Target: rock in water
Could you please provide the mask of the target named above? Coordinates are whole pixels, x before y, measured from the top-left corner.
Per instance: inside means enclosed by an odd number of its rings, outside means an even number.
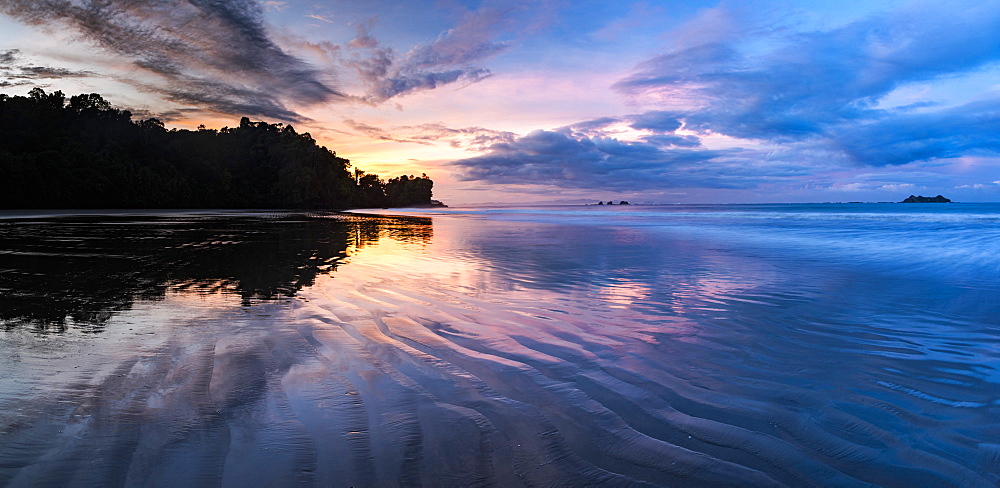
[[[941,195],[938,195],[934,197],[930,197],[918,196],[911,195],[900,203],[950,203],[951,200]]]

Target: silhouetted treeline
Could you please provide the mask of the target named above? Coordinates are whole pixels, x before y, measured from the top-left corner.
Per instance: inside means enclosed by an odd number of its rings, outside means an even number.
[[[297,133],[291,125],[254,122],[243,116],[238,127],[221,129],[167,130],[157,118],[133,121],[131,112],[113,107],[98,94],[83,94],[67,98],[59,91],[49,94],[36,87],[26,96],[0,96],[0,208],[335,208],[400,206],[430,204],[433,182],[424,175],[417,177],[404,176],[383,181],[376,175],[349,171],[350,162],[318,144],[308,133]]]

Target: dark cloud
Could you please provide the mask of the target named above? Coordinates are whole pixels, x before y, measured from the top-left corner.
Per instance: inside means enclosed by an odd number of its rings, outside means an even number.
[[[32,80],[39,80],[86,77],[98,76],[93,72],[89,71],[71,70],[64,68],[41,66],[27,64],[19,49],[10,50],[0,51],[0,77],[5,78],[0,86],[7,87],[32,84]]]
[[[11,49],[9,50],[0,51],[0,66],[6,66],[12,64],[17,60],[20,55],[20,51],[17,49]]]
[[[574,137],[580,138],[585,137],[600,137],[608,135],[608,127],[623,120],[618,117],[601,117],[599,118],[576,123],[556,129],[555,131]]]
[[[656,130],[658,121],[664,129],[672,129],[679,120],[685,129],[703,134],[719,134],[776,144],[811,147],[820,142],[856,165],[886,165],[1000,149],[997,142],[992,104],[972,104],[954,109],[936,111],[926,102],[899,107],[882,107],[879,102],[899,87],[972,72],[1000,60],[1000,10],[988,5],[963,8],[947,5],[937,8],[924,5],[855,22],[831,30],[772,37],[773,50],[746,50],[743,37],[704,25],[676,49],[648,60],[614,87],[621,92],[647,100],[657,100],[668,109],[659,120],[636,120],[632,127]]]
[[[69,28],[104,49],[121,56],[139,68],[161,76],[166,84],[149,83],[139,86],[164,94],[167,98],[178,102],[199,104],[211,110],[231,114],[257,115],[289,120],[302,119],[288,105],[309,105],[342,98],[341,94],[331,87],[322,73],[300,59],[285,52],[270,39],[263,25],[261,8],[258,2],[250,0],[151,0],[140,2],[129,0],[6,0],[0,4],[0,11],[25,23],[55,29]]]
[[[502,184],[533,184],[588,189],[644,190],[662,188],[698,186],[702,187],[737,188],[750,184],[739,177],[720,178],[715,170],[702,171],[710,161],[722,162],[729,152],[703,149],[662,149],[653,145],[640,142],[626,142],[611,138],[576,138],[561,132],[538,130],[510,141],[493,144],[485,155],[452,162],[466,180],[478,180]]]
[[[971,103],[948,109],[928,113],[906,114],[883,118],[872,123],[855,126],[846,125],[832,129],[828,139],[830,145],[841,150],[853,161],[867,162],[875,166],[905,164],[916,161],[972,155],[995,155],[1000,152],[1000,108],[1000,98]]]
[[[522,137],[509,133],[479,148],[485,155],[451,162],[466,180],[479,180],[503,184],[534,184],[588,189],[645,190],[696,186],[715,188],[744,188],[756,185],[761,179],[754,180],[734,169],[740,150],[715,151],[702,147],[699,137],[688,134],[676,134],[682,125],[673,112],[651,111],[615,117],[603,117],[572,124],[550,131],[539,130]],[[624,141],[615,137],[624,127],[647,132],[637,141]],[[757,177],[770,178],[758,172]]]
[[[52,79],[63,78],[86,77],[97,76],[95,72],[83,70],[71,70],[63,68],[36,66],[24,66],[20,67],[22,77],[33,79]]]
[[[670,134],[682,127],[682,123],[679,118],[680,114],[676,112],[658,111],[648,111],[643,113],[627,115],[618,117],[604,117],[575,123],[555,130],[576,137],[599,137],[612,136],[622,131],[613,127],[623,123],[632,129],[649,131],[658,135]]]
[[[676,112],[652,111],[632,116],[630,126],[635,129],[643,129],[652,131],[660,134],[673,132],[682,127],[682,124]]]
[[[484,4],[477,10],[467,12],[456,26],[442,33],[431,42],[417,46],[402,55],[382,45],[371,32],[375,25],[375,18],[357,25],[357,36],[348,43],[348,48],[354,52],[347,62],[354,67],[368,88],[365,99],[373,103],[383,102],[394,97],[458,82],[475,83],[492,75],[491,71],[475,65],[508,49],[511,42],[499,38],[516,30],[518,19],[534,10],[525,6],[509,5],[502,9]]]
[[[614,88],[658,109],[629,115],[601,117],[549,131],[538,131],[490,146],[483,155],[453,162],[465,179],[491,183],[643,191],[667,188],[776,188],[811,185],[901,188],[908,183],[880,176],[869,181],[843,181],[836,176],[846,166],[898,166],[919,161],[1000,153],[1000,97],[947,108],[924,102],[893,106],[882,101],[898,87],[974,72],[1000,60],[1000,10],[985,8],[957,12],[944,8],[936,12],[901,11],[826,31],[775,36],[773,31],[753,26],[746,29],[769,33],[768,42],[746,47],[747,36],[732,32],[733,23],[689,27],[685,32],[697,34],[678,43],[676,49],[643,63]],[[745,147],[711,151],[702,146],[702,138],[721,136],[746,141]],[[706,16],[698,21],[715,22],[726,16]],[[636,141],[618,140],[623,135]]]
[[[697,147],[701,146],[701,142],[697,137],[689,135],[680,136],[682,135],[667,134],[669,135],[659,135],[647,136],[643,138],[644,141],[657,147],[667,147],[671,146],[682,147]]]
[[[451,5],[457,16],[456,24],[433,39],[401,53],[381,43],[372,33],[378,19],[374,17],[356,24],[357,36],[343,45],[292,38],[292,42],[323,60],[326,69],[321,70],[282,49],[269,35],[263,21],[263,9],[283,9],[286,3],[251,0],[0,0],[0,11],[26,24],[54,30],[68,30],[145,71],[161,78],[120,79],[144,90],[159,93],[168,100],[199,105],[204,110],[232,114],[256,115],[293,121],[302,119],[294,108],[338,100],[376,104],[404,95],[447,85],[475,83],[493,75],[479,63],[508,49],[511,40],[535,28],[548,17],[549,2],[505,1],[483,1],[472,11],[458,3]],[[332,78],[353,72],[359,76],[364,92],[357,96],[347,95],[332,87]],[[310,15],[330,23],[328,16]]]
[[[659,109],[635,114],[597,118],[549,131],[537,131],[511,141],[493,144],[484,155],[452,162],[466,179],[505,184],[551,185],[565,188],[651,190],[667,188],[802,188],[818,185],[865,188],[901,188],[908,182],[881,176],[871,182],[845,181],[836,175],[848,166],[896,167],[915,162],[971,155],[997,155],[1000,150],[1000,98],[989,98],[948,108],[924,102],[895,106],[884,101],[896,88],[974,72],[1000,60],[1000,11],[988,8],[957,12],[898,12],[826,31],[773,37],[748,49],[743,44],[745,37],[726,32],[714,38],[719,29],[690,29],[702,36],[678,45],[674,51],[649,59],[615,88]],[[701,146],[703,138],[727,136],[727,146],[744,139],[745,146],[713,151]],[[639,141],[626,142],[611,136],[628,132],[623,126],[645,133],[626,135]]]
[[[367,94],[366,99],[377,102],[381,102],[396,96],[416,91],[432,89],[461,80],[472,83],[482,80],[490,75],[490,70],[475,68],[466,68],[439,72],[425,71],[417,71],[408,73],[397,70],[393,75],[381,79]]]

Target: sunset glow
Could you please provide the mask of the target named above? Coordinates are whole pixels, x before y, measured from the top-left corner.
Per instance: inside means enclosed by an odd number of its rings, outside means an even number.
[[[993,1],[938,4],[919,1],[845,2],[634,2],[550,2],[437,0],[432,2],[173,1],[123,2],[2,0],[0,4],[0,93],[23,95],[34,87],[71,94],[96,92],[140,118],[157,117],[176,129],[235,126],[241,116],[293,125],[359,168],[386,177],[426,173],[435,180],[434,196],[450,204],[497,203],[591,203],[599,199],[626,199],[635,203],[896,201],[909,194],[945,194],[957,201],[997,201],[1000,196],[1000,119],[1000,4]]]

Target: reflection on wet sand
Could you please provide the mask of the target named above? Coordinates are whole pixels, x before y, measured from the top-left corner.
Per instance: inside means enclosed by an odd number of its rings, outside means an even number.
[[[303,287],[311,285],[318,276],[332,272],[352,252],[385,237],[405,241],[431,241],[432,233],[429,219],[414,217],[399,219],[335,215],[257,214],[253,215],[168,215],[137,217],[122,215],[0,220],[0,323],[5,327],[31,327],[40,331],[62,331],[71,325],[98,333],[113,314],[130,309],[135,300],[159,300],[168,292],[199,294],[223,293],[240,297],[243,305],[294,295]]]
[[[638,230],[445,218],[409,219],[360,216],[285,217],[224,223],[169,220],[145,230],[122,230],[114,241],[173,241],[168,251],[111,243],[84,228],[48,239],[57,250],[81,235],[102,251],[80,254],[135,256],[112,270],[128,284],[102,295],[112,277],[94,278],[91,302],[76,287],[53,288],[84,297],[36,317],[70,315],[90,304],[120,303],[87,328],[64,322],[60,334],[38,333],[41,319],[27,316],[20,294],[3,307],[6,321],[20,321],[0,332],[0,485],[23,486],[418,486],[992,486],[999,482],[995,392],[985,365],[996,358],[996,339],[982,323],[960,321],[944,304],[925,304],[926,315],[901,306],[928,292],[890,279],[864,281],[850,270],[765,259],[680,238],[657,238]],[[57,272],[26,260],[23,294],[44,294]],[[937,287],[936,292],[978,303],[975,290]],[[91,264],[80,272],[99,275],[104,267]],[[216,230],[189,234],[197,226]]]

